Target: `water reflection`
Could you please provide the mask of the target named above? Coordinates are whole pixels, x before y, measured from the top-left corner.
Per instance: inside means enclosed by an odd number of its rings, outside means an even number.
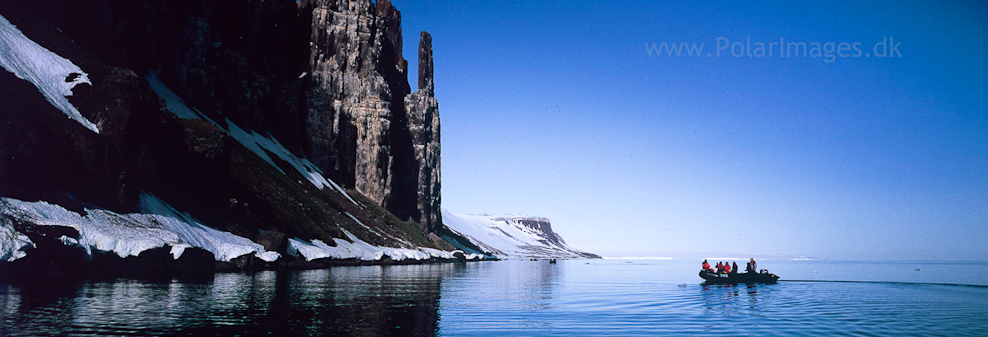
[[[723,284],[709,285],[705,284],[701,286],[701,295],[704,304],[705,314],[713,315],[736,316],[746,316],[757,317],[762,315],[764,308],[760,307],[760,302],[767,300],[771,295],[772,287],[778,286],[773,284]]]
[[[988,316],[988,288],[886,283],[789,282],[749,285],[698,285],[694,263],[667,261],[562,261],[556,266],[543,261],[505,261],[441,265],[337,268],[294,272],[265,272],[254,274],[219,274],[205,281],[120,279],[8,285],[0,282],[0,336],[77,335],[388,335],[449,335],[456,336],[525,335],[893,335],[897,336],[958,335],[987,336],[983,318]]]
[[[443,283],[443,296],[440,311],[443,316],[440,322],[442,331],[456,335],[464,335],[514,334],[529,335],[552,331],[557,328],[554,320],[548,319],[562,303],[559,293],[567,265],[566,260],[559,264],[550,264],[546,261],[503,261],[490,263],[469,263],[452,278],[446,279]]]
[[[269,271],[252,274],[216,274],[213,279],[201,282],[121,279],[98,281],[61,281],[38,286],[27,284],[0,284],[0,336],[29,336],[71,333],[91,334],[192,335],[286,335],[324,335],[341,334],[363,336],[394,335],[435,335],[438,327],[441,281],[457,273],[464,266],[453,264],[410,266],[339,267],[330,269],[303,271]]]

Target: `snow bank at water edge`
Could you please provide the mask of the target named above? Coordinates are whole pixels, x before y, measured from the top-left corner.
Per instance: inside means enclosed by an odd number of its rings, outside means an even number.
[[[0,198],[0,236],[10,236],[7,232],[24,235],[15,231],[13,221],[20,221],[41,226],[59,226],[72,228],[79,232],[79,238],[61,237],[63,244],[80,246],[91,258],[93,250],[114,253],[120,257],[137,256],[143,251],[170,245],[173,258],[178,259],[187,247],[197,247],[213,253],[217,261],[228,261],[241,255],[252,254],[265,261],[274,262],[280,255],[275,252],[264,251],[263,246],[241,237],[207,227],[185,214],[178,212],[152,195],[146,193],[141,195],[141,205],[148,211],[160,214],[122,214],[96,209],[86,209],[85,216],[45,202],[26,202],[9,198]],[[10,245],[0,238],[0,254],[21,257],[25,256],[24,247],[14,248],[22,242],[15,240]]]
[[[79,67],[70,61],[52,52],[31,40],[5,18],[0,15],[0,66],[18,77],[34,84],[47,100],[66,115],[94,132],[99,133],[97,126],[84,117],[65,97],[72,96],[72,90],[77,84],[84,83],[91,84],[86,73]]]
[[[355,259],[367,261],[377,261],[386,256],[393,260],[426,260],[431,258],[454,259],[454,252],[445,251],[422,247],[416,249],[398,248],[375,246],[361,240],[343,228],[344,233],[350,241],[339,239],[334,239],[336,246],[330,246],[320,240],[313,240],[309,242],[295,238],[290,239],[288,254],[298,257],[302,257],[307,261],[324,258],[345,259]],[[467,260],[479,260],[485,256],[479,254],[464,254]]]
[[[29,202],[8,198],[0,198],[0,259],[12,261],[25,256],[34,245],[29,238],[14,228],[14,221],[33,224],[37,226],[59,226],[73,228],[79,232],[79,238],[61,237],[62,244],[81,247],[91,258],[93,250],[113,253],[122,258],[137,256],[142,252],[151,249],[169,246],[174,259],[178,259],[186,248],[196,247],[213,253],[217,261],[229,261],[237,257],[251,254],[267,262],[274,262],[280,258],[280,253],[264,250],[263,246],[243,237],[211,228],[202,224],[188,214],[180,212],[156,197],[148,193],[142,193],[140,203],[143,213],[123,214],[97,209],[85,209],[86,215],[81,215],[61,207],[44,202]],[[335,247],[318,240],[306,241],[296,238],[290,239],[288,254],[310,261],[325,258],[377,261],[387,257],[394,260],[456,259],[455,252],[420,247],[416,248],[392,248],[372,245],[343,230],[348,240],[334,239]],[[479,260],[485,256],[478,254],[463,254],[469,260]]]
[[[179,212],[161,200],[148,193],[142,193],[140,203],[142,211],[164,217],[169,220],[165,224],[169,230],[177,234],[184,243],[212,252],[218,261],[228,261],[239,256],[252,253],[259,258],[267,262],[273,262],[279,258],[280,254],[276,252],[266,251],[263,246],[243,237],[211,228],[200,223],[188,214]]]
[[[0,222],[0,260],[10,262],[26,256],[25,250],[34,247],[33,242],[25,235],[15,231],[12,227],[6,224],[6,222]]]

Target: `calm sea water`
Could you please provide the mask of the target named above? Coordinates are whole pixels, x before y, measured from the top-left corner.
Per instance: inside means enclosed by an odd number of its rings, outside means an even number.
[[[988,336],[988,268],[988,263],[759,261],[759,268],[767,268],[787,280],[773,285],[701,286],[698,261],[660,260],[571,260],[552,265],[543,260],[404,266],[341,267],[323,270],[216,275],[212,279],[195,281],[118,279],[0,284],[0,336],[79,335],[396,335],[497,336],[648,335],[764,335]]]

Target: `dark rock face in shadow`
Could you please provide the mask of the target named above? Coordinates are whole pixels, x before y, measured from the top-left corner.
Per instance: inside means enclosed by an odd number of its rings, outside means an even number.
[[[87,204],[122,212],[133,212],[139,190],[151,190],[177,207],[218,228],[254,238],[252,228],[277,215],[269,199],[251,196],[258,188],[230,182],[229,174],[243,164],[229,138],[203,121],[173,121],[142,77],[151,70],[191,107],[222,124],[228,121],[263,135],[269,133],[293,153],[310,159],[330,178],[346,188],[355,189],[402,220],[416,222],[435,234],[439,227],[438,108],[431,89],[431,37],[423,32],[420,48],[420,94],[410,94],[406,61],[402,55],[401,13],[388,1],[292,0],[252,1],[216,0],[186,1],[141,0],[136,1],[55,0],[47,2],[7,2],[0,4],[0,12],[35,41],[80,65],[89,75],[94,85],[78,85],[69,100],[102,130],[99,135],[85,133],[50,106],[32,86],[8,74],[0,74],[0,98],[15,104],[0,109],[7,123],[1,126],[0,195],[29,200],[49,200],[78,211]]]
[[[31,39],[82,68],[93,82],[76,86],[68,100],[101,130],[98,134],[81,127],[47,102],[33,85],[4,71],[0,77],[0,196],[29,201],[44,200],[80,213],[87,209],[105,209],[119,213],[140,212],[139,195],[147,191],[212,227],[260,242],[262,230],[305,239],[320,239],[330,244],[346,230],[372,244],[393,246],[411,242],[416,245],[445,248],[439,212],[438,108],[431,87],[411,95],[407,77],[407,62],[402,55],[401,14],[389,1],[291,0],[253,1],[215,0],[187,1],[142,0],[132,1],[54,0],[47,2],[0,2],[0,13]],[[276,164],[288,173],[281,175],[216,126],[207,121],[175,119],[144,78],[152,71],[191,108],[222,125],[231,122],[262,135],[270,134],[294,154],[313,160],[329,178],[366,196],[353,195],[357,204],[335,191],[317,190],[275,157]],[[423,33],[418,62],[431,64],[431,37]],[[265,241],[284,255],[284,241],[272,242]],[[374,236],[357,221],[387,235]],[[423,230],[408,231],[410,222],[420,223]],[[431,78],[431,66],[418,75]],[[372,202],[385,208],[366,207]]]

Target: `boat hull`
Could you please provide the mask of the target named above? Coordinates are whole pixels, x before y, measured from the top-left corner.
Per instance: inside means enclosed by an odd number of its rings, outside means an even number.
[[[763,274],[751,273],[729,274],[721,274],[704,271],[700,271],[699,276],[704,279],[706,284],[733,284],[744,283],[748,284],[755,283],[777,283],[779,276],[769,273]]]

